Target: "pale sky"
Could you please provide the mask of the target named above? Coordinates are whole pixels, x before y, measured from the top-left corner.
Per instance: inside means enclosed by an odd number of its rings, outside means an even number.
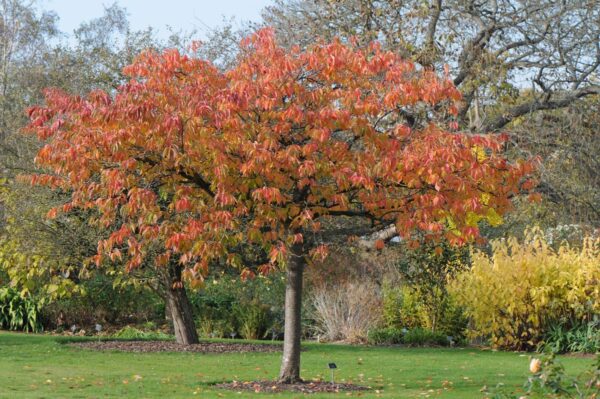
[[[272,4],[272,0],[169,0],[165,1],[155,0],[120,0],[116,2],[128,10],[131,27],[136,30],[151,26],[161,34],[166,35],[165,25],[169,25],[176,31],[181,30],[188,31],[196,28],[201,36],[207,25],[213,28],[221,24],[223,17],[234,17],[238,20],[248,20],[255,21],[259,20],[260,12],[265,6]],[[65,33],[72,34],[73,30],[78,27],[80,23],[103,15],[104,6],[110,6],[114,1],[110,0],[43,0],[39,3],[44,9],[56,11],[60,18],[59,27]]]

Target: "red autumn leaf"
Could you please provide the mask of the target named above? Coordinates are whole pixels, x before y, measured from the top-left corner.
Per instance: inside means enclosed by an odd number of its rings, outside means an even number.
[[[385,248],[385,241],[380,239],[375,241],[375,249],[379,250],[383,250],[381,249]]]

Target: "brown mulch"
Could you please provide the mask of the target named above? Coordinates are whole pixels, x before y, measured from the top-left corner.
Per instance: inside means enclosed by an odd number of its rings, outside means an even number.
[[[187,345],[181,344],[171,341],[128,341],[117,340],[113,341],[91,341],[70,343],[69,345],[85,349],[98,350],[111,350],[116,351],[145,353],[152,352],[189,352],[212,353],[230,353],[253,352],[279,352],[283,349],[281,345],[265,344],[237,343],[230,343],[202,342],[198,344]]]
[[[252,391],[257,393],[262,392],[295,392],[308,394],[315,393],[331,393],[357,391],[365,391],[371,389],[363,386],[345,383],[337,383],[333,384],[329,382],[322,381],[318,382],[310,381],[302,382],[291,384],[283,384],[273,381],[247,381],[243,382],[236,381],[229,383],[223,383],[215,385],[215,387],[235,391]]]

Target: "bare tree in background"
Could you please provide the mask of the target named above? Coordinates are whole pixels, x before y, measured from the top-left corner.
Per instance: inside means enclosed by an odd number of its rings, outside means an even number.
[[[384,46],[405,55],[424,67],[433,67],[440,71],[448,64],[454,82],[464,94],[465,102],[462,114],[465,123],[469,122],[472,129],[483,132],[498,131],[515,119],[533,111],[565,107],[577,99],[600,92],[600,86],[596,76],[600,65],[600,2],[596,0],[567,0],[558,2],[551,0],[517,1],[511,0],[488,1],[434,0],[427,2],[415,0],[287,0],[277,0],[275,5],[266,8],[263,14],[264,23],[275,27],[286,44],[308,45],[319,37],[330,39],[334,37],[348,38],[352,36],[365,43],[375,39],[381,41]],[[498,97],[522,88],[530,88],[535,95],[524,101],[505,108],[499,113],[488,109],[495,104]]]
[[[600,118],[598,111],[600,107],[600,96],[595,96],[571,104],[562,109],[540,112],[511,125],[511,135],[513,146],[522,152],[536,153],[545,161],[540,165],[541,183],[538,190],[545,194],[547,201],[531,210],[535,213],[528,215],[514,215],[506,221],[521,224],[520,230],[532,219],[543,225],[576,224],[581,223],[597,228],[600,224]]]
[[[9,172],[7,168],[16,166],[15,160],[22,157],[22,153],[27,150],[23,142],[18,145],[13,140],[14,134],[24,122],[25,118],[24,108],[31,102],[39,98],[43,76],[41,72],[45,63],[51,41],[57,38],[59,33],[56,25],[58,18],[53,12],[38,12],[33,1],[11,0],[1,0],[0,5],[0,166],[4,175]]]

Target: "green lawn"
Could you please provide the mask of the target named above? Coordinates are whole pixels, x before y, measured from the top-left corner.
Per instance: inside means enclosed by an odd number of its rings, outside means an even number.
[[[273,394],[239,393],[215,389],[212,384],[222,381],[268,379],[277,376],[279,353],[229,354],[181,354],[177,353],[139,354],[94,351],[77,349],[64,345],[65,339],[60,337],[6,333],[0,332],[0,398],[206,398],[255,398],[263,396],[289,398],[307,397],[301,394]],[[335,378],[374,387],[371,392],[310,395],[310,398],[340,398],[360,396],[364,398],[482,398],[480,390],[484,385],[493,386],[500,382],[519,388],[527,377],[529,356],[515,353],[497,352],[466,349],[375,348],[355,346],[307,343],[303,355],[302,374],[305,379],[329,377],[327,362],[336,362],[339,368]],[[569,374],[578,374],[591,364],[591,359],[561,358]]]

